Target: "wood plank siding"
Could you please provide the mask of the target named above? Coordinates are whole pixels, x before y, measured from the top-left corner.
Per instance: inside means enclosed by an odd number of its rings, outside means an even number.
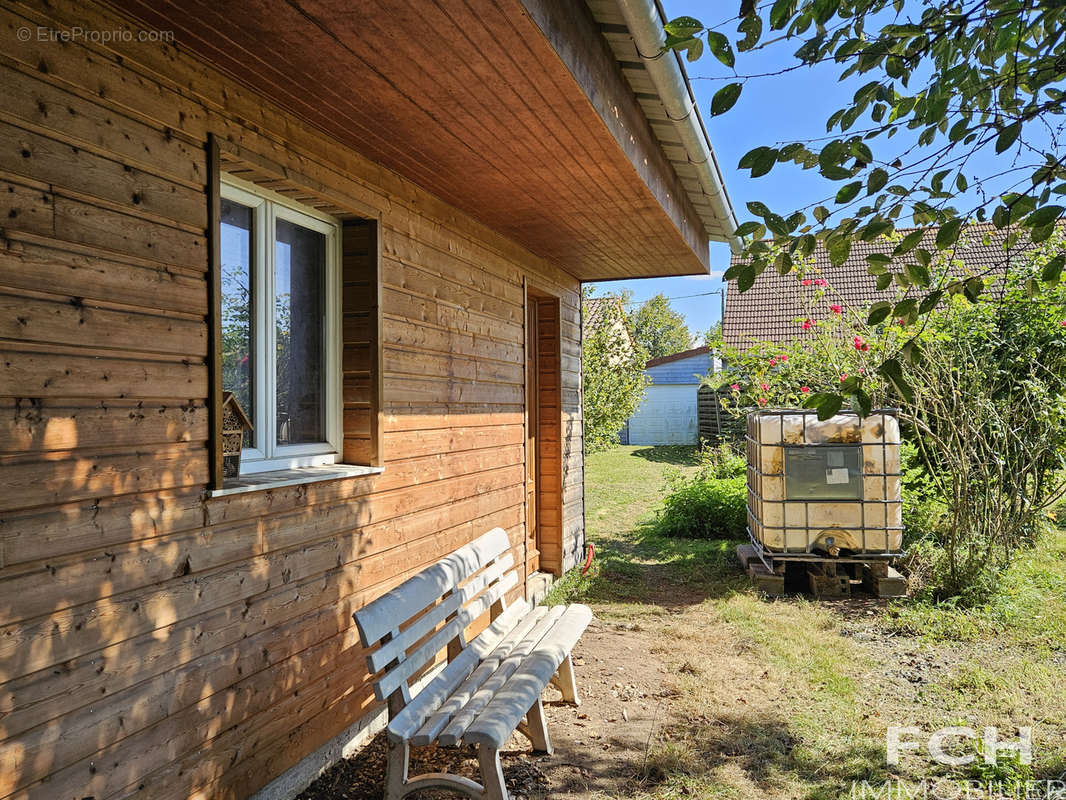
[[[238,14],[209,0],[113,0],[149,28],[175,31],[178,42],[337,139],[401,174],[583,280],[709,272],[706,230],[585,2],[578,0],[468,0],[462,3],[427,0],[303,0],[299,3],[246,0]],[[226,104],[255,121],[260,111],[234,96]],[[155,68],[168,75],[167,59],[160,59]]]
[[[583,548],[579,286],[578,279],[181,49],[152,42],[22,41],[20,28],[122,29],[129,20],[105,6],[77,0],[52,0],[47,5],[10,3],[0,8],[0,446],[0,799],[246,798],[358,720],[377,711],[351,613],[402,579],[497,525],[509,531],[518,564],[524,564],[525,281],[552,296],[560,335],[554,385],[560,429],[544,446],[560,448],[559,503],[544,510],[557,530],[558,549],[545,557],[566,570]],[[218,139],[221,167],[347,220],[343,228],[345,292],[364,293],[343,308],[344,457],[352,463],[383,464],[382,474],[210,498],[212,295],[209,244],[209,135]],[[424,167],[414,152],[404,152],[415,177]],[[381,375],[380,404],[374,403],[374,370]]]

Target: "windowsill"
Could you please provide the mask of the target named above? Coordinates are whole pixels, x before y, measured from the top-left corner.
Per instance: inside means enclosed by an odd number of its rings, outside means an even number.
[[[208,490],[208,496],[213,498],[236,494],[325,481],[380,474],[384,471],[384,467],[377,467],[341,464],[332,464],[323,466],[303,467],[245,475],[226,484],[223,488]]]

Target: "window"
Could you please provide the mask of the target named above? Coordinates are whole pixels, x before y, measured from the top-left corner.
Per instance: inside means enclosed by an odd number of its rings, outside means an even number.
[[[253,423],[253,430],[245,434],[240,474],[335,463],[342,451],[340,333],[340,222],[317,212],[294,204],[282,196],[229,177],[221,182],[219,253],[221,268],[221,340],[223,389],[233,392]]]

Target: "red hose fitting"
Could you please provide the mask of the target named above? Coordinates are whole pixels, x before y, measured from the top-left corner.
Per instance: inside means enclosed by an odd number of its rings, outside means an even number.
[[[595,550],[592,543],[587,543],[587,558],[581,574],[585,575],[590,568],[593,561]]]

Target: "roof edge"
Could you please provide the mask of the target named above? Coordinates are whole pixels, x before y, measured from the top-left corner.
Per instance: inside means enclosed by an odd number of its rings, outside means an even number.
[[[658,357],[648,360],[645,365],[645,369],[676,361],[683,360],[690,357],[711,353],[711,348],[705,345],[677,353]]]
[[[659,0],[615,0],[629,30],[638,53],[677,133],[689,160],[699,177],[701,188],[724,223],[736,230],[738,222],[726,190],[723,177],[685,70],[677,52],[663,49],[666,41],[664,28],[667,18]],[[735,234],[731,233],[725,238],[733,253],[741,253],[744,244]]]

